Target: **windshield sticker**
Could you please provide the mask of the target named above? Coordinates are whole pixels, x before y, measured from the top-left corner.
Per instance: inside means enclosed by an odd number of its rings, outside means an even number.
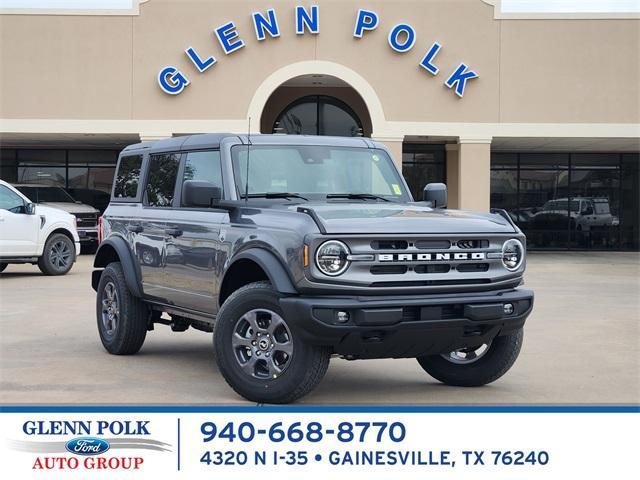
[[[391,184],[392,188],[395,195],[401,195],[402,193],[400,186],[397,184]]]

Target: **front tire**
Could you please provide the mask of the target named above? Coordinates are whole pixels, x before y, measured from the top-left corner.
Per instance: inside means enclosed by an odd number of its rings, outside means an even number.
[[[505,374],[514,364],[521,349],[523,338],[523,330],[519,329],[516,333],[497,337],[489,344],[482,345],[475,348],[463,349],[440,355],[430,355],[416,358],[420,365],[427,373],[439,381],[448,385],[470,387],[486,385],[496,380]]]
[[[307,394],[317,386],[327,371],[330,353],[328,348],[306,344],[296,333],[295,328],[285,317],[279,303],[279,295],[268,282],[256,282],[240,288],[225,301],[217,316],[213,338],[215,356],[221,373],[232,389],[249,401],[260,403],[290,403]]]
[[[42,273],[46,275],[64,275],[71,269],[75,260],[75,246],[73,241],[65,235],[60,233],[55,233],[48,238],[45,244],[42,255],[39,258],[37,264]]]
[[[148,309],[142,301],[131,294],[127,286],[123,271],[119,262],[109,263],[102,273],[98,286],[96,300],[96,310],[98,330],[102,344],[109,353],[117,355],[128,355],[137,353],[142,346],[146,337],[148,314]]]

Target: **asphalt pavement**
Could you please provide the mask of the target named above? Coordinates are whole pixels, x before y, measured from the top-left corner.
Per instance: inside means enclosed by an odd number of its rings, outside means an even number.
[[[503,378],[488,386],[468,389],[445,386],[426,375],[413,359],[351,361],[332,359],[327,375],[318,388],[299,402],[307,404],[495,404],[638,403],[640,399],[640,256],[636,253],[530,253],[525,285],[536,293],[535,308],[526,325],[523,349],[515,365]],[[212,353],[211,334],[190,330],[177,334],[161,324],[149,334],[141,351],[136,356],[113,356],[106,353],[98,338],[95,315],[95,293],[89,284],[93,256],[83,254],[66,277],[45,277],[33,265],[10,265],[0,276],[0,403],[75,404],[240,404],[247,403],[229,388],[218,371]]]

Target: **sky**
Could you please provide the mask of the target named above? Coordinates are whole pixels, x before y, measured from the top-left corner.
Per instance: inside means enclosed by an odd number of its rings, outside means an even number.
[[[640,0],[502,0],[502,11],[507,13],[522,12],[552,12],[556,13],[571,12],[640,12]],[[132,9],[133,0],[0,0],[0,8],[59,8],[82,9]],[[367,0],[363,0],[362,4],[366,6]]]

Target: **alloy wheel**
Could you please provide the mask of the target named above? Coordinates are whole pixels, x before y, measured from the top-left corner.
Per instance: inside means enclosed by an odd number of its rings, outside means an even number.
[[[290,364],[293,353],[293,344],[291,332],[285,320],[279,314],[267,309],[257,309],[244,313],[236,323],[232,335],[232,345],[236,362],[246,374],[259,379],[274,379],[280,376]]]

